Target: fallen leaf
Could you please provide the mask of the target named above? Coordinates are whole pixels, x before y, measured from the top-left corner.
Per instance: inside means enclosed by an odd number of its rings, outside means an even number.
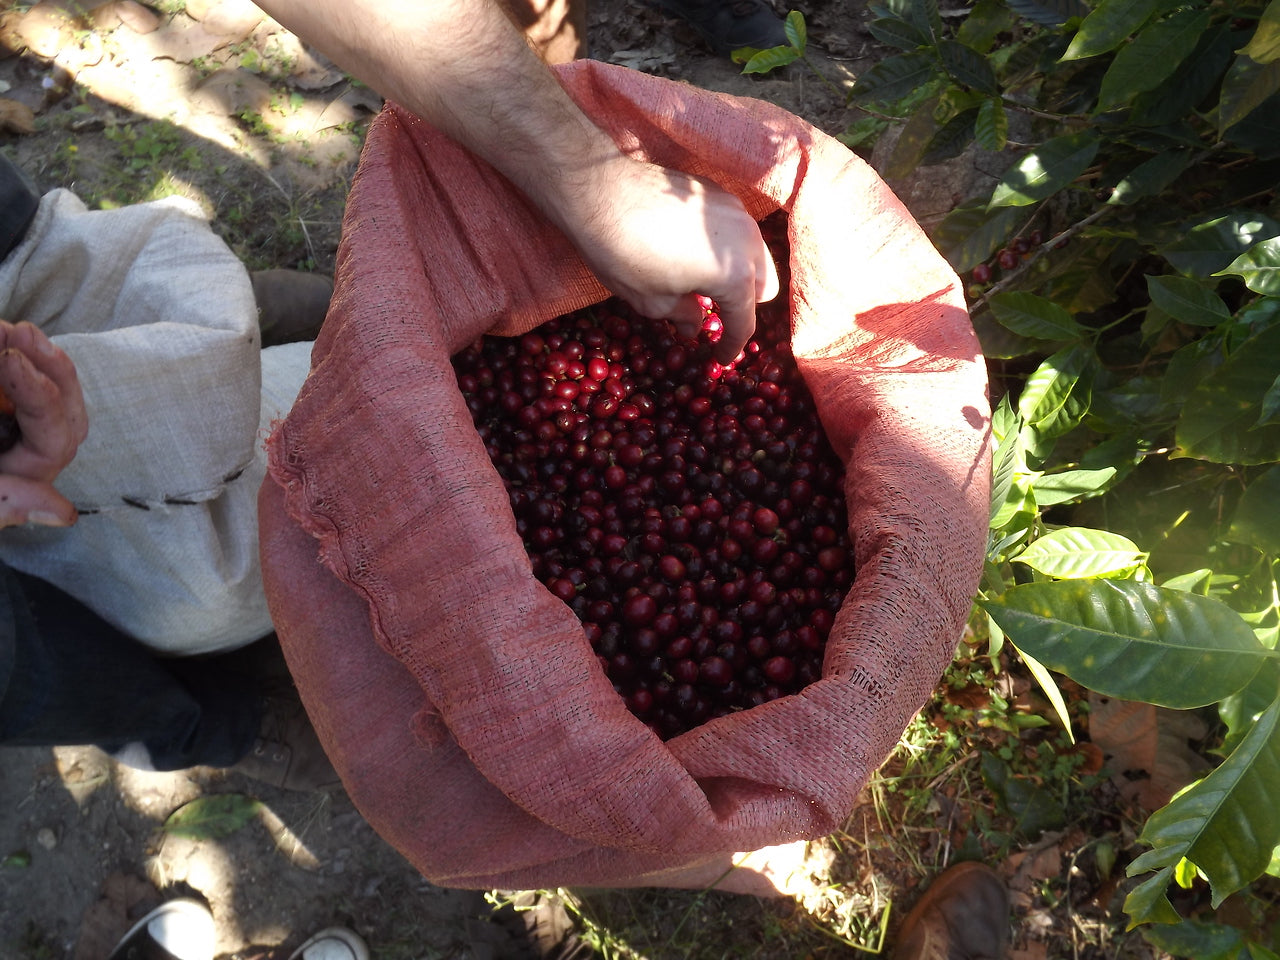
[[[217,794],[198,798],[181,806],[166,819],[161,828],[167,833],[197,839],[223,839],[240,829],[257,815],[261,805],[260,800],[241,794]]]
[[[0,98],[0,130],[13,133],[30,135],[36,133],[35,116],[31,109],[18,101],[6,98]]]
[[[1112,780],[1126,800],[1140,804],[1145,810],[1154,811],[1166,805],[1175,793],[1207,772],[1211,765],[1190,747],[1189,741],[1201,739],[1206,734],[1203,722],[1194,712],[1170,710],[1143,703],[1118,700],[1090,693],[1089,737],[1109,759],[1107,765],[1113,772]]]

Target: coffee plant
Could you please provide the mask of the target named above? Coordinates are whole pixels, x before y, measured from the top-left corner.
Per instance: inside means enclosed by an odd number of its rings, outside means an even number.
[[[1008,168],[990,192],[967,199],[929,230],[937,246],[969,283],[971,313],[992,372],[994,462],[990,536],[977,610],[989,624],[992,653],[1011,642],[1052,695],[1052,670],[1105,695],[1175,708],[1216,710],[1223,734],[1217,767],[1147,819],[1139,840],[1149,849],[1127,866],[1136,883],[1124,903],[1130,922],[1159,947],[1181,956],[1276,957],[1264,934],[1183,918],[1170,902],[1170,885],[1207,881],[1213,907],[1267,873],[1280,876],[1280,585],[1280,0],[980,0],[945,17],[934,0],[871,3],[871,34],[895,52],[861,75],[846,94],[855,118],[841,138],[856,150],[892,127],[898,135],[884,172],[890,178],[979,149],[1006,155]],[[759,73],[804,58],[804,18],[790,14],[788,47],[745,54],[746,70]]]

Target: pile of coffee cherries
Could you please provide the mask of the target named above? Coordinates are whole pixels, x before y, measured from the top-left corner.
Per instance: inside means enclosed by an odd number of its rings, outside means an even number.
[[[518,338],[486,337],[454,357],[456,375],[480,435],[503,481],[536,577],[577,614],[605,672],[632,712],[665,739],[712,719],[792,693],[819,678],[823,647],[853,575],[843,488],[843,465],[830,448],[791,354],[785,305],[761,307],[755,336],[737,362],[726,369],[711,358],[722,325],[708,300],[702,335],[684,339],[669,324],[639,317],[618,299],[556,319]]]

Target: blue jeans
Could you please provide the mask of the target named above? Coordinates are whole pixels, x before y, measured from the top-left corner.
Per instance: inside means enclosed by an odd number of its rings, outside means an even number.
[[[52,746],[93,744],[114,753],[128,744],[142,744],[156,770],[176,770],[198,765],[231,766],[248,752],[258,731],[261,710],[256,679],[238,670],[231,654],[177,659],[161,657],[114,628],[71,597],[41,580],[0,567],[0,745]]]

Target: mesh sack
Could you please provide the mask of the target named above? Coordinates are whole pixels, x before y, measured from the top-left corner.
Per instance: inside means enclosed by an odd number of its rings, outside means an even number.
[[[737,194],[757,219],[781,208],[789,213],[793,347],[830,439],[847,466],[847,494],[857,576],[827,642],[822,678],[795,695],[709,722],[665,743],[629,713],[606,679],[572,611],[535,581],[499,477],[475,431],[448,358],[483,332],[516,334],[607,296],[564,238],[495,171],[416,118],[389,104],[370,130],[346,214],[331,309],[299,401],[270,439],[270,478],[260,493],[263,565],[272,616],[309,713],[353,801],[373,826],[435,884],[473,888],[703,883],[733,853],[824,835],[841,826],[864,783],[926,699],[955,649],[980,572],[988,506],[986,374],[957,279],[889,189],[842,145],[768,103],[720,95],[600,63],[582,61],[561,69],[561,81],[585,111],[633,155],[710,178]]]

